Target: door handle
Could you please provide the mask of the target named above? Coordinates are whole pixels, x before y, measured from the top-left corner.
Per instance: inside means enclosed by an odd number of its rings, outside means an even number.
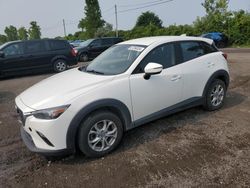
[[[208,62],[207,65],[208,63],[208,68],[209,68],[215,65],[213,62]]]
[[[182,78],[181,77],[180,75],[175,75],[171,77],[171,81],[176,81]]]

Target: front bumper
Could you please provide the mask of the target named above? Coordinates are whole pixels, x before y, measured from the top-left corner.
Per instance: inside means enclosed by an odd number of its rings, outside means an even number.
[[[19,121],[22,125],[21,126],[21,134],[22,138],[26,145],[31,151],[42,154],[47,155],[57,155],[73,153],[72,148],[68,147],[66,141],[66,137],[68,129],[68,125],[70,124],[72,114],[70,111],[66,111],[64,115],[56,119],[50,120],[46,120],[38,119],[31,115],[28,114],[34,110],[24,104],[18,96],[16,99],[16,108],[19,115]]]
[[[50,150],[40,149],[36,147],[33,141],[31,136],[24,130],[23,126],[21,126],[20,130],[22,139],[25,144],[30,151],[46,156],[63,156],[68,155],[73,153],[73,151],[69,149],[55,150]]]

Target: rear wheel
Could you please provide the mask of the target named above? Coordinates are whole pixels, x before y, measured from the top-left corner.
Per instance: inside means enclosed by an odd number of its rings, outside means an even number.
[[[67,65],[65,60],[61,59],[57,60],[54,62],[54,71],[57,72],[62,72],[66,70],[67,69]]]
[[[206,93],[205,99],[205,103],[204,105],[205,109],[211,111],[219,109],[222,107],[226,96],[226,88],[225,84],[222,80],[216,79],[216,80],[212,82],[212,83],[209,87]]]
[[[122,123],[118,116],[117,117],[114,113],[107,111],[99,111],[97,112],[92,114],[82,123],[80,128],[79,130],[78,141],[78,145],[81,152],[90,157],[100,157],[114,150],[120,142],[122,138],[123,134],[123,128]]]
[[[82,62],[86,62],[90,59],[89,58],[87,53],[81,53],[79,57],[79,60]]]

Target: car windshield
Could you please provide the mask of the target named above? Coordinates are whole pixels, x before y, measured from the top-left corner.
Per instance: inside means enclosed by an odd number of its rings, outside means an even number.
[[[146,47],[147,46],[137,45],[129,45],[123,44],[125,45],[116,45],[110,48],[93,60],[91,64],[90,64],[82,71],[90,72],[95,74],[114,75],[122,73],[126,71]]]
[[[3,50],[4,47],[11,43],[12,42],[7,42],[1,45],[0,46],[0,50]]]
[[[83,47],[87,46],[95,39],[89,39],[85,41],[80,43],[80,46]]]

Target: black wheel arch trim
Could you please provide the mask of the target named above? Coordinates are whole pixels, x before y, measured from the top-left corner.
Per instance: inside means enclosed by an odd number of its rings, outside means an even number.
[[[77,131],[83,119],[85,118],[91,113],[99,109],[104,108],[111,108],[116,110],[116,111],[122,119],[124,126],[124,132],[132,127],[132,120],[130,112],[127,106],[122,102],[118,100],[114,99],[102,99],[91,103],[88,105],[82,108],[75,116],[72,120],[68,128],[66,138],[67,149],[69,149],[75,151],[76,147],[75,139],[77,135]]]
[[[223,77],[224,79],[223,81],[225,82],[226,88],[228,88],[230,80],[229,73],[225,70],[219,70],[217,71],[211,75],[207,82],[203,91],[203,92],[202,96],[205,97],[207,91],[210,85],[214,80],[218,78]]]
[[[54,57],[53,57],[51,61],[53,63],[54,63],[58,60],[61,59],[65,61],[67,65],[67,57],[63,55],[59,55]]]

